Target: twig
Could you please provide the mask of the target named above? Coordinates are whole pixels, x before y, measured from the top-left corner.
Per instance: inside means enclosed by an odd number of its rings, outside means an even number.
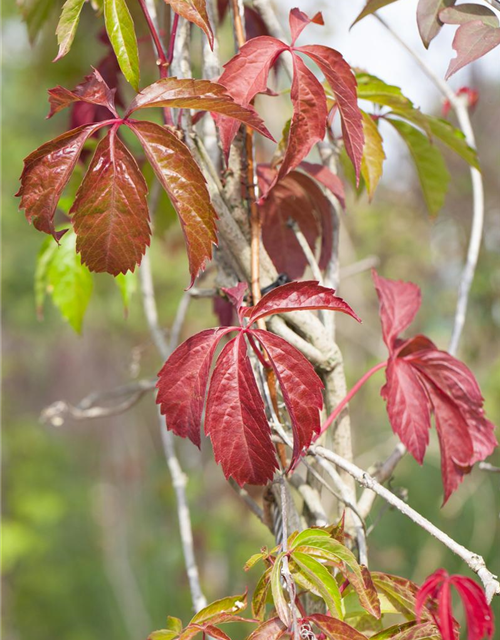
[[[333,465],[330,464],[323,458],[316,456],[319,464],[327,473],[332,480],[335,486],[341,494],[341,499],[352,512],[357,543],[358,544],[359,560],[361,564],[368,565],[368,556],[366,538],[366,533],[364,521],[356,505],[356,497],[353,491],[351,494],[350,489],[343,481]]]
[[[406,447],[401,443],[399,443],[391,454],[383,464],[376,470],[374,474],[378,482],[383,483],[391,477],[396,467],[406,453]],[[376,493],[368,489],[365,489],[358,502],[358,508],[361,516],[364,520],[370,512],[376,497]]]
[[[62,426],[68,418],[77,421],[102,418],[121,414],[127,411],[138,402],[147,393],[155,388],[156,379],[144,379],[136,382],[121,386],[103,393],[93,393],[83,399],[75,406],[63,400],[56,401],[42,411],[40,417],[42,421],[56,427]],[[120,403],[109,406],[102,406],[102,402],[123,397],[127,398]]]
[[[489,463],[485,462],[481,462],[477,465],[480,470],[492,473],[500,473],[500,467],[497,467]]]
[[[186,479],[175,453],[174,440],[172,433],[166,428],[164,419],[158,406],[158,417],[164,452],[176,495],[178,518],[186,570],[189,582],[194,610],[198,611],[206,605],[206,600],[201,589],[198,569],[194,552],[194,546],[190,513],[186,493]],[[144,257],[139,271],[144,311],[152,338],[162,358],[166,360],[170,353],[170,348],[176,345],[168,345],[159,324],[148,251]]]
[[[473,196],[473,210],[471,231],[466,261],[461,277],[458,289],[458,297],[452,334],[448,350],[453,356],[457,352],[466,317],[470,289],[473,281],[478,260],[483,231],[484,217],[484,188],[481,174],[475,167],[470,167]],[[407,51],[414,59],[422,70],[426,74],[449,101],[456,114],[461,129],[469,146],[475,148],[476,144],[466,100],[463,96],[457,96],[446,82],[439,77],[434,72],[402,38],[377,14],[373,14],[376,18]],[[500,5],[496,0],[494,6],[498,9]]]
[[[261,508],[243,487],[240,487],[231,476],[228,481],[229,484],[236,494],[242,498],[250,509],[259,520],[264,523],[265,522],[263,510]]]
[[[480,578],[484,586],[487,599],[490,603],[493,597],[500,594],[500,584],[496,578],[487,568],[483,558],[462,546],[382,485],[366,472],[337,454],[320,446],[311,446],[309,451],[314,455],[318,455],[328,460],[348,473],[362,486],[373,491],[441,542],[462,559]]]
[[[169,352],[171,353],[178,345],[180,341],[180,336],[186,317],[192,297],[191,291],[185,291],[179,303],[174,321],[171,329],[169,343]]]
[[[359,381],[353,386],[328,417],[323,424],[319,433],[315,437],[315,441],[317,441],[336,419],[354,396],[369,378],[378,371],[387,366],[387,361],[379,363],[373,367],[361,377]]]
[[[319,492],[302,478],[296,474],[293,474],[289,479],[290,484],[298,491],[306,504],[309,511],[313,515],[316,526],[326,526],[329,522],[323,506]],[[325,481],[320,477],[322,481]]]
[[[320,269],[313,252],[308,243],[297,222],[293,219],[289,219],[288,224],[294,233],[297,240],[311,269],[314,279],[318,281],[321,285],[323,281],[323,277]]]
[[[347,278],[352,277],[359,274],[378,266],[380,262],[379,256],[367,256],[367,257],[344,267],[340,268],[340,279],[343,280]]]

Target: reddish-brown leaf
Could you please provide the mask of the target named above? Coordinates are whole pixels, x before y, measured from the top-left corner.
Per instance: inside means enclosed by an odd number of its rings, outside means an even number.
[[[214,41],[214,37],[212,29],[206,7],[206,0],[165,0],[166,3],[171,6],[172,10],[179,15],[189,21],[195,24],[204,31],[209,41],[211,47],[213,50]]]
[[[366,640],[366,636],[361,633],[346,623],[333,617],[322,614],[314,614],[308,616],[308,620],[314,623],[330,640]]]
[[[179,436],[189,438],[196,446],[200,447],[200,432],[203,408],[209,379],[210,367],[219,341],[234,328],[209,329],[192,336],[177,348],[168,359],[159,373],[157,385],[158,393],[156,401],[160,406],[161,414],[166,416],[167,428]]]
[[[67,107],[76,102],[83,102],[98,106],[105,107],[113,116],[117,117],[114,99],[114,90],[110,89],[98,70],[94,69],[92,74],[85,77],[84,81],[80,84],[72,91],[59,86],[49,90],[49,101],[51,108],[47,118],[50,118],[57,113]]]
[[[313,436],[320,431],[320,412],[323,406],[322,390],[324,386],[310,362],[294,347],[278,336],[267,331],[256,329],[251,331],[266,351],[279,383],[292,426],[294,442],[291,466],[295,463],[304,448],[309,446]]]
[[[259,319],[273,314],[297,310],[316,309],[322,309],[334,311],[339,311],[348,315],[359,321],[360,319],[346,302],[341,298],[334,295],[334,290],[320,285],[315,281],[305,281],[286,284],[272,290],[264,296],[255,306],[243,310],[243,315],[247,317],[249,326]]]
[[[387,410],[392,427],[403,443],[418,462],[422,464],[427,446],[429,442],[429,430],[431,426],[430,415],[431,409],[425,388],[414,368],[403,358],[396,357],[389,360],[386,372],[387,384],[381,389],[381,395],[387,402]]]
[[[73,223],[77,238],[76,251],[81,253],[82,261],[91,271],[106,272],[116,276],[129,270],[133,271],[140,262],[145,251],[150,242],[151,235],[147,202],[147,185],[134,158],[117,136],[113,128],[99,144],[77,194],[70,212],[73,216]]]
[[[266,92],[270,70],[273,66],[280,54],[288,48],[284,43],[270,36],[260,36],[249,41],[242,46],[238,54],[224,65],[224,70],[217,83],[223,86],[236,102],[242,105],[249,105],[257,94]],[[224,153],[228,156],[230,146],[239,128],[239,122],[222,117],[217,117],[218,128]]]
[[[422,463],[427,445],[431,411],[434,416],[441,452],[441,463],[445,503],[476,461],[483,460],[492,453],[497,444],[492,423],[486,419],[480,389],[472,373],[465,365],[449,354],[440,350],[424,335],[403,341],[398,338],[399,332],[405,330],[413,319],[420,305],[420,289],[411,283],[387,280],[372,272],[380,304],[380,313],[384,338],[390,353],[386,374],[387,382],[381,393],[386,400],[388,413],[392,428],[418,462]]]
[[[174,77],[168,77],[160,80],[147,87],[137,95],[131,104],[127,112],[127,116],[140,109],[155,107],[164,107],[194,109],[209,111],[220,114],[237,121],[237,127],[241,121],[273,141],[273,138],[252,106],[248,105],[243,106],[237,103],[229,94],[226,88],[220,84],[207,80],[185,79],[178,79]]]
[[[460,597],[465,610],[468,630],[468,640],[481,640],[486,636],[492,639],[494,632],[493,613],[482,589],[472,579],[459,575],[450,575],[443,569],[438,569],[435,573],[428,577],[419,590],[416,598],[415,613],[419,622],[425,609],[424,607],[429,599],[436,601],[438,610],[435,619],[443,640],[456,640],[458,624],[454,621],[452,607],[451,586],[455,587]]]
[[[262,399],[259,392],[248,356],[243,334],[239,333],[237,337],[231,340],[224,348],[218,359],[211,381],[208,394],[205,421],[205,432],[211,438],[216,462],[221,464],[225,477],[232,477],[241,486],[245,484],[265,484],[272,479],[275,470],[278,466]]]
[[[383,338],[389,350],[394,347],[397,337],[410,325],[419,309],[421,304],[421,294],[418,286],[410,282],[396,281],[380,277],[375,270],[372,270],[372,276],[379,300],[379,311],[382,327]]]
[[[24,159],[24,167],[21,177],[21,186],[16,196],[21,197],[20,208],[25,210],[25,214],[28,221],[33,223],[36,229],[52,235],[57,240],[63,235],[64,231],[55,231],[54,224],[54,217],[58,202],[78,160],[86,140],[98,129],[100,125],[83,126],[65,133],[41,146]]]
[[[292,47],[306,26],[312,23],[319,25],[324,25],[323,17],[321,12],[316,13],[311,19],[303,12],[297,8],[293,8],[290,12],[289,17],[289,23],[292,40]]]
[[[457,53],[456,57],[452,59],[448,68],[445,78],[449,78],[460,69],[483,56],[496,47],[500,45],[500,27],[493,27],[485,23],[481,20],[474,20],[462,25],[457,30],[452,44],[453,48]]]
[[[151,122],[135,121],[130,127],[140,140],[146,155],[158,179],[168,194],[172,203],[178,214],[185,237],[191,276],[191,287],[199,272],[204,269],[206,262],[212,257],[212,245],[217,243],[216,226],[216,213],[211,203],[204,176],[186,145],[173,133],[167,128]]]
[[[285,154],[279,170],[278,181],[299,165],[316,143],[323,140],[326,130],[327,107],[324,89],[314,75],[307,67],[301,58],[293,55],[293,79],[291,89],[291,98],[293,106],[293,111]]]
[[[341,123],[344,143],[346,151],[354,166],[359,181],[364,142],[363,123],[362,115],[357,102],[357,85],[355,77],[350,67],[340,53],[328,47],[320,45],[298,47],[296,51],[306,54],[316,63],[323,73],[335,96],[341,118]]]

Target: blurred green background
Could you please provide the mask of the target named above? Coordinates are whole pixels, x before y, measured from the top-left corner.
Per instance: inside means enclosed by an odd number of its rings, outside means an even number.
[[[58,428],[39,421],[40,411],[58,399],[76,403],[90,392],[108,390],[134,379],[153,376],[161,365],[148,334],[137,293],[125,317],[120,293],[108,275],[98,275],[81,336],[76,335],[47,300],[42,321],[37,319],[32,278],[43,237],[26,223],[14,197],[24,157],[43,142],[65,130],[68,118],[64,113],[47,122],[46,89],[59,84],[73,88],[106,51],[96,40],[100,23],[86,10],[71,54],[56,65],[50,63],[56,52],[54,32],[57,9],[31,48],[13,0],[3,1],[3,97],[2,194],[3,252],[3,631],[5,640],[51,639],[84,640],[99,638],[138,640],[162,625],[168,614],[190,619],[189,589],[183,568],[173,490],[162,453],[158,422],[151,393],[126,414],[103,420],[66,423]],[[372,203],[351,193],[342,231],[342,265],[349,265],[369,255],[378,256],[382,275],[413,280],[423,288],[423,307],[413,327],[446,348],[452,324],[456,291],[470,224],[471,196],[468,167],[457,158],[447,156],[453,179],[444,209],[435,221],[428,219],[417,183],[403,150],[394,143],[388,150],[392,167]],[[482,386],[489,418],[500,425],[500,199],[498,179],[500,167],[500,87],[478,71],[468,80],[481,93],[474,120],[486,188],[486,234],[472,294],[460,356],[472,368]],[[197,555],[207,598],[212,599],[254,587],[254,576],[242,572],[247,557],[272,539],[227,486],[206,442],[201,453],[189,443],[177,441],[179,455],[187,473]],[[394,490],[406,489],[411,504],[459,542],[483,555],[492,571],[500,574],[499,539],[499,476],[474,470],[443,510],[437,439],[434,432],[423,470],[409,457],[400,464],[391,485]],[[368,525],[376,524],[369,538],[371,567],[420,581],[441,565],[451,572],[468,573],[460,561],[413,524],[377,501]],[[365,322],[359,327],[340,317],[338,335],[345,359],[349,386],[368,368],[385,356],[380,334],[376,300],[368,272],[344,280],[340,291]],[[162,326],[171,326],[188,274],[182,236],[167,201],[161,201],[151,253]],[[357,462],[365,468],[388,455],[395,443],[379,393],[383,377],[379,373],[351,404]],[[216,323],[209,300],[195,300],[191,305],[183,337]],[[154,80],[154,59],[147,39],[141,46],[145,84]],[[230,30],[223,55],[230,57]],[[441,105],[436,101],[432,111],[438,115]],[[489,461],[500,464],[497,453]],[[140,36],[145,31],[138,17]]]

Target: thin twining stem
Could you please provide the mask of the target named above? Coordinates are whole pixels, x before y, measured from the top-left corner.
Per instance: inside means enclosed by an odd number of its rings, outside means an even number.
[[[487,569],[484,559],[466,548],[454,540],[398,497],[379,483],[368,473],[332,451],[314,444],[308,451],[313,455],[323,457],[350,474],[360,485],[373,491],[393,506],[419,526],[437,539],[463,560],[479,577],[483,584],[488,601],[491,602],[494,595],[500,595],[500,585],[496,576]]]
[[[376,365],[363,375],[360,379],[351,389],[335,408],[322,425],[319,433],[315,437],[314,441],[316,442],[321,436],[325,432],[341,413],[344,408],[358,391],[373,374],[387,366],[387,360]]]

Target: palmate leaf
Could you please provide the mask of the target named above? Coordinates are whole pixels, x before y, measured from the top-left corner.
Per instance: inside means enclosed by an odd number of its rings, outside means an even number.
[[[83,320],[93,289],[93,282],[92,277],[88,270],[81,262],[80,256],[76,252],[76,235],[72,232],[68,232],[62,238],[59,246],[48,238],[43,244],[37,259],[37,263],[35,271],[35,297],[39,315],[41,315],[45,296],[49,295],[63,317],[77,333],[81,333]]]
[[[267,293],[255,307],[242,307],[244,290],[241,285],[225,292],[236,307],[241,322],[247,317],[246,325],[207,330],[194,336],[178,347],[167,361],[159,374],[157,399],[168,428],[199,445],[201,420],[205,396],[208,384],[205,417],[205,432],[212,441],[215,459],[221,466],[226,477],[233,477],[237,483],[266,484],[272,477],[278,465],[262,400],[248,356],[246,337],[253,349],[259,352],[257,344],[263,345],[270,363],[274,369],[293,425],[295,444],[291,464],[295,463],[303,448],[309,446],[313,434],[319,430],[322,383],[305,357],[293,347],[280,338],[251,326],[261,317],[302,308],[339,310],[358,318],[343,300],[335,296],[333,290],[322,287],[313,281],[283,285]],[[228,332],[237,332],[237,336],[226,345],[217,359],[209,386],[208,380],[211,363],[218,341]]]
[[[322,19],[318,15],[311,19],[296,8],[290,12],[290,23],[293,41],[291,47],[277,39],[269,36],[256,37],[244,44],[237,55],[225,65],[225,69],[219,80],[234,98],[245,105],[250,103],[255,96],[266,91],[270,70],[284,51],[291,51],[294,71],[291,94],[294,111],[291,123],[291,129],[279,174],[280,180],[301,163],[311,148],[325,134],[327,104],[325,92],[297,54],[302,54],[312,59],[324,74],[335,96],[339,109],[345,147],[359,179],[363,142],[363,131],[361,114],[357,105],[356,81],[350,67],[338,52],[328,47],[318,45],[314,46],[295,47],[295,40],[305,27],[312,22],[321,25]],[[218,119],[224,151],[228,155],[230,145],[237,131],[235,124]]]
[[[65,231],[54,231],[54,217],[57,204],[77,162],[86,140],[104,126],[112,126],[111,133],[100,143],[72,209],[78,239],[77,246],[89,268],[94,271],[107,271],[115,275],[134,269],[140,262],[149,241],[149,217],[145,199],[147,188],[135,161],[118,137],[119,126],[127,125],[139,139],[159,181],[167,193],[180,219],[186,241],[192,283],[212,255],[212,245],[216,243],[216,217],[203,175],[188,148],[171,129],[149,122],[118,118],[115,105],[115,94],[96,70],[72,91],[59,87],[50,90],[51,116],[74,103],[88,103],[116,117],[93,124],[76,128],[43,145],[26,158],[18,194],[21,198],[20,207],[36,228],[59,239]],[[156,83],[139,94],[127,113],[143,108],[164,105],[182,108],[212,109],[235,119],[240,119],[269,137],[269,133],[254,110],[236,104],[221,85],[208,81],[168,79],[164,82]]]
[[[420,304],[420,293],[417,287],[409,283],[385,279],[372,272],[379,301],[383,335],[389,350],[389,358],[386,373],[387,382],[380,393],[387,402],[388,413],[392,428],[418,462],[422,463],[428,440],[431,417],[433,413],[441,451],[441,464],[445,503],[471,469],[473,464],[488,457],[498,444],[494,435],[494,425],[486,419],[483,407],[483,399],[475,377],[464,364],[449,354],[439,350],[426,336],[418,336],[405,340],[398,339],[399,332],[405,329],[413,319]]]
[[[456,630],[457,624],[453,617],[451,587],[455,587],[465,609],[469,640],[481,640],[486,636],[491,639],[494,633],[493,613],[486,599],[484,591],[472,579],[459,575],[450,575],[443,569],[438,569],[435,573],[428,577],[417,593],[416,598],[415,613],[419,623],[425,610],[424,606],[429,598],[437,605],[438,612],[433,616],[443,640],[453,640],[457,637]]]
[[[136,91],[138,91],[140,75],[138,46],[135,31],[134,24],[127,5],[126,0],[104,0],[104,14],[106,30],[122,72],[126,79]]]

